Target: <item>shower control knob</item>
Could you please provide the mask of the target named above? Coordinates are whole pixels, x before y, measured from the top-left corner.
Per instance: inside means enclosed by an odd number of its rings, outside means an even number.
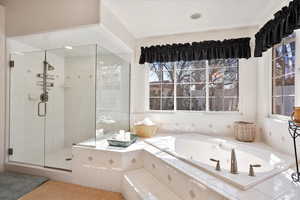
[[[47,102],[48,100],[48,94],[46,93],[42,93],[40,96],[40,100],[43,102]]]

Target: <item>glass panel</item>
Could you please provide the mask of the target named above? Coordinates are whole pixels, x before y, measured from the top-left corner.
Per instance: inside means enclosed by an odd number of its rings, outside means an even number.
[[[217,59],[215,60],[209,60],[208,63],[209,61],[209,66],[212,68],[221,68],[225,66],[226,66],[226,60],[222,59]]]
[[[210,68],[209,71],[209,81],[215,83],[222,83],[224,80],[224,74],[225,68]]]
[[[275,57],[280,57],[284,55],[284,49],[282,45],[281,45],[275,48]]]
[[[159,63],[159,67],[160,65],[161,70],[166,71],[173,71],[174,69],[174,63],[170,62],[168,63]]]
[[[174,84],[162,84],[162,97],[170,97],[174,96]]]
[[[150,110],[161,110],[160,104],[161,104],[160,100],[162,99],[158,98],[150,98]]]
[[[206,71],[205,69],[203,70],[197,70],[191,71],[191,82],[194,83],[205,83],[206,79]]]
[[[234,67],[229,67],[231,68],[227,68],[224,74],[224,96],[238,96],[238,92],[239,87],[238,80],[238,68]]]
[[[177,110],[190,110],[190,98],[177,98]]]
[[[210,95],[209,101],[210,105],[209,106],[210,111],[238,111],[239,82],[238,61],[237,59],[227,59],[223,60],[213,60],[209,63],[212,65],[209,71],[209,82],[210,80],[209,89],[209,97]]]
[[[128,61],[123,58],[130,57],[130,55],[116,54],[102,47],[100,47],[98,51],[98,63],[100,63],[97,68],[97,90],[96,111],[97,109],[96,118],[97,139],[104,135],[113,134],[122,130],[129,131],[130,127],[130,85],[130,65]],[[160,91],[157,85],[154,92],[154,87],[152,87],[154,95],[159,95]],[[159,65],[153,65],[156,71],[160,71]],[[160,80],[160,75],[156,75],[156,80]]]
[[[152,83],[161,83],[162,77],[162,72],[160,70],[156,71],[150,70],[149,75],[149,82]]]
[[[224,98],[224,106],[223,110],[226,111],[238,111],[238,98]]]
[[[161,89],[162,85],[160,84],[153,84],[152,86],[152,84],[148,87],[150,87],[150,97],[159,97],[161,96],[161,92],[162,88]]]
[[[237,59],[225,59],[224,62],[225,62],[225,66],[230,67],[238,67],[239,63],[239,60]]]
[[[272,111],[273,114],[277,114],[281,115],[283,112],[283,98],[281,97],[273,97],[273,104],[272,102],[273,106]]]
[[[281,115],[290,116],[294,106],[295,102],[295,54],[295,35],[293,34],[283,40],[283,41],[280,45],[273,49],[273,71],[272,90],[273,94],[272,105],[272,113]]]
[[[205,69],[206,67],[206,62],[208,61],[204,60],[200,60],[202,61],[194,61],[190,62],[191,68],[192,70]]]
[[[285,74],[294,73],[295,71],[295,56],[291,57],[286,56],[285,58],[284,56],[285,62],[284,72]]]
[[[204,98],[192,98],[191,101],[191,110],[196,111],[205,111],[206,109],[206,99]]]
[[[43,73],[43,63],[45,55],[45,52],[32,52],[28,53],[24,53],[19,55],[11,55],[11,59],[14,60],[15,65],[12,69],[11,67],[10,76],[10,142],[9,146],[13,149],[13,155],[9,156],[9,160],[12,161],[31,164],[35,165],[44,166],[44,139],[45,117],[38,115],[38,105],[40,101],[40,95],[42,94],[41,79],[37,75]],[[41,114],[45,115],[44,102],[40,107]]]
[[[96,56],[96,45],[90,45],[86,46],[73,47],[72,49],[63,49],[47,50],[47,61],[53,68],[48,70],[48,74],[56,78],[47,81],[54,83],[53,87],[49,87],[49,97],[46,121],[45,138],[45,166],[50,167],[66,169],[71,169],[72,149],[72,145],[80,143],[86,145],[95,146],[95,78]],[[111,84],[110,87],[116,87],[116,85]]]
[[[206,95],[206,89],[205,84],[192,84],[191,87],[190,92],[192,97],[205,97]]]
[[[176,79],[177,83],[190,83],[191,71],[189,70],[177,70],[176,73]]]
[[[188,84],[177,84],[177,96],[180,97],[189,97],[190,95],[190,85]]]
[[[179,70],[190,70],[192,67],[193,66],[194,69],[194,66],[197,66],[197,65],[192,66],[194,65],[191,65],[192,62],[184,61],[178,61],[180,62],[176,62],[176,69]],[[199,68],[200,66],[198,64]]]
[[[289,74],[284,76],[284,80],[283,93],[285,95],[294,95],[295,93],[295,74],[293,73],[294,74]]]
[[[163,78],[162,82],[165,83],[173,83],[174,81],[174,75],[173,77],[174,72],[172,71],[163,71],[162,74],[163,74]]]
[[[223,88],[223,84],[222,83],[220,84],[210,84],[209,92],[209,96],[222,97],[223,99],[224,92]]]
[[[214,98],[209,98],[209,110],[212,111],[223,111],[224,102],[224,98],[222,97],[212,97]]]
[[[273,77],[278,77],[284,75],[285,71],[284,58],[282,57],[278,58],[274,61],[273,73]]]
[[[295,103],[295,97],[293,96],[283,96],[283,115],[287,116],[291,116],[292,112],[293,112]]]
[[[162,101],[162,110],[173,110],[174,108],[174,98],[163,98]]]
[[[284,84],[283,79],[283,77],[278,78],[274,79],[273,80],[273,96],[283,95],[283,82]]]

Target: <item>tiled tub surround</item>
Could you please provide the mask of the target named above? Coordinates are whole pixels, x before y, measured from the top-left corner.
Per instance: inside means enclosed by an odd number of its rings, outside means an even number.
[[[126,149],[121,149],[109,147],[106,142],[98,143],[97,148],[89,148],[77,146],[73,148],[74,159],[73,166],[73,171],[74,183],[102,189],[110,190],[123,193],[126,198],[125,191],[130,191],[141,194],[141,192],[145,195],[137,195],[135,199],[143,199],[148,198],[157,191],[162,192],[165,187],[180,199],[185,200],[213,200],[217,199],[244,200],[248,200],[252,199],[259,200],[298,200],[300,193],[300,185],[292,182],[290,176],[293,170],[289,169],[273,177],[268,179],[245,191],[241,190],[229,183],[187,163],[142,141],[139,141]],[[133,183],[144,184],[145,188],[140,188]],[[263,146],[267,146],[259,143],[248,145]],[[125,182],[129,177],[136,181]],[[133,197],[126,200],[135,200]],[[167,199],[166,198],[157,198],[159,199]]]
[[[289,168],[294,162],[291,157],[275,152],[262,146],[258,148],[253,145],[246,145],[245,143],[230,141],[228,139],[224,139],[195,134],[188,134],[184,135],[163,137],[146,140],[146,143],[150,144],[168,153],[216,176],[223,179],[228,182],[243,190],[246,190],[256,185],[264,180],[277,174]],[[234,174],[230,173],[231,159],[231,150],[235,148],[238,170],[238,174]],[[255,173],[254,177],[249,176],[249,164],[255,165],[258,164],[262,166],[254,169]],[[220,160],[221,171],[216,171],[216,163],[211,161],[210,159]]]

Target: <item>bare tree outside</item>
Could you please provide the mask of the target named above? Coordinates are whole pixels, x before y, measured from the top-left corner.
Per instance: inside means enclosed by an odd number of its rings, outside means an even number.
[[[238,59],[226,59],[208,61],[204,60],[200,61],[186,61],[163,63],[155,63],[150,65],[149,86],[150,84],[150,110],[174,110],[176,105],[176,110],[207,111],[238,111]],[[207,97],[209,102],[209,107],[207,107]],[[207,87],[209,92],[207,94]]]

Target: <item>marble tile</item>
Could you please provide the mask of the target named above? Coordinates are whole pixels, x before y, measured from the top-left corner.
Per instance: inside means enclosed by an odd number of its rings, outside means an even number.
[[[298,183],[294,183],[291,179],[291,174],[288,169],[287,171],[283,172],[272,178],[265,181],[254,187],[256,189],[262,193],[263,193],[272,197],[272,199],[275,199],[285,193],[287,193],[285,192],[292,189],[299,190],[300,190],[300,184]]]
[[[283,194],[277,198],[275,199],[278,200],[299,200],[300,198],[300,189],[292,189],[294,190],[289,190],[287,191]]]
[[[99,180],[103,177],[103,182],[108,181],[109,185],[114,182],[122,182],[118,177],[122,177],[126,170],[132,170],[131,166],[135,163],[141,163],[136,167],[144,167],[149,174],[170,190],[176,193],[181,199],[188,200],[200,200],[204,197],[205,200],[217,200],[225,198],[231,200],[271,200],[275,199],[282,200],[299,200],[300,186],[291,182],[290,176],[292,170],[285,171],[265,181],[246,191],[243,191],[224,181],[199,169],[152,146],[148,145],[143,142],[140,142],[127,149],[117,149],[105,146],[98,146],[91,151],[87,147],[85,151],[75,149],[75,155],[74,159],[76,176],[77,180],[88,186],[90,183],[88,179],[94,179],[96,175],[92,173],[97,167]],[[115,170],[120,172],[119,176],[112,177],[113,181],[109,183],[110,171],[100,171],[104,159],[106,162],[102,166],[113,165],[110,169]],[[156,187],[153,181],[147,182],[146,180],[143,184],[149,188]],[[150,199],[155,197],[146,194],[145,199]],[[140,160],[132,163],[133,158],[140,158]],[[103,152],[106,154],[98,154],[97,151]],[[263,144],[256,144],[259,148]],[[108,161],[114,160],[112,164]],[[142,187],[138,189],[142,192]],[[155,190],[160,193],[159,189]],[[87,173],[88,169],[91,173]],[[92,184],[96,184],[93,180]],[[201,199],[197,198],[201,195]],[[93,158],[91,162],[90,157]]]

